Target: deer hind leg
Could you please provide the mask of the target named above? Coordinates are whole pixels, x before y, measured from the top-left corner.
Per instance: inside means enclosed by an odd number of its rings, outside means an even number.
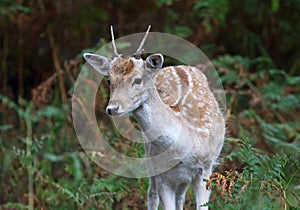
[[[211,191],[210,189],[206,189],[206,181],[203,180],[209,180],[210,176],[212,172],[212,168],[211,166],[205,169],[203,167],[202,173],[199,173],[195,179],[193,181],[193,188],[196,202],[197,208],[197,210],[208,210],[208,206],[202,206],[209,202],[209,199]]]
[[[183,183],[179,185],[178,184],[176,191],[176,210],[183,210],[185,199],[186,193],[190,183]]]
[[[157,186],[156,177],[150,177],[149,181],[148,196],[148,210],[156,210],[158,209],[159,201],[158,191]]]

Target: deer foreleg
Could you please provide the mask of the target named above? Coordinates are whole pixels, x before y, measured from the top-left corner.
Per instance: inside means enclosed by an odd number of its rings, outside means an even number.
[[[183,210],[185,199],[186,192],[188,188],[190,183],[184,183],[177,186],[176,193],[176,210]]]
[[[208,210],[208,206],[202,206],[209,202],[209,198],[210,196],[211,190],[206,188],[206,181],[203,180],[209,180],[210,176],[212,172],[212,168],[210,167],[207,169],[203,169],[201,174],[198,174],[194,181],[193,182],[193,186],[194,192],[197,208],[197,210]]]
[[[159,201],[158,190],[157,188],[156,177],[150,177],[149,181],[148,196],[148,210],[156,210],[158,209]]]
[[[161,204],[162,210],[174,210],[176,209],[175,198],[175,190],[171,188],[168,184],[163,183],[158,185],[159,195],[160,200]]]

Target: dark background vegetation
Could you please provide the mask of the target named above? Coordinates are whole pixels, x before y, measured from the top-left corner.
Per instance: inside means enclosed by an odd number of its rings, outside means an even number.
[[[110,41],[109,25],[114,25],[116,37],[144,31],[148,25],[152,24],[152,31],[164,32],[179,36],[190,41],[203,50],[212,61],[219,73],[226,92],[227,106],[227,136],[219,165],[208,183],[212,188],[211,209],[300,209],[300,70],[300,0],[151,0],[127,0],[119,1],[85,0],[68,0],[64,1],[46,0],[0,0],[0,148],[0,209],[145,209],[147,185],[147,179],[129,179],[111,175],[92,162],[82,149],[73,130],[70,101],[75,80],[83,63],[82,51],[93,51]],[[98,94],[99,119],[105,119],[104,109],[108,95]],[[118,133],[110,132],[110,138],[114,147],[127,150],[118,140]],[[194,209],[194,201],[189,190],[186,202],[186,209]],[[138,146],[130,152],[140,154],[142,146]],[[107,86],[100,87],[101,92],[107,91]],[[111,124],[102,129],[112,130]]]

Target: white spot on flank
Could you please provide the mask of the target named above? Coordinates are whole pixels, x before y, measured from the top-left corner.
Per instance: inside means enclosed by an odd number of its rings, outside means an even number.
[[[202,102],[201,101],[198,105],[198,107],[201,107],[199,108],[204,107],[204,103]]]
[[[182,114],[179,112],[172,112],[176,115],[174,116],[180,116]]]
[[[197,118],[193,118],[193,121],[196,122],[200,119]]]
[[[190,110],[193,106],[193,104],[189,103],[188,102],[187,106]]]
[[[174,104],[178,104],[179,99],[181,98],[182,92],[182,88],[181,81],[174,67],[172,66],[170,67],[171,71],[171,72],[176,83],[176,87],[177,91],[176,102],[175,100]]]
[[[201,133],[205,135],[209,135],[209,133],[210,133],[208,128],[207,127],[211,127],[207,124],[205,125],[206,127],[197,127],[191,124],[192,123],[188,123],[186,124],[188,128],[192,129],[197,132]]]
[[[193,84],[191,75],[189,71],[186,70],[189,68],[185,67],[181,67],[181,68],[187,76],[188,80],[188,86],[187,84],[188,88],[187,91],[184,96],[182,100],[182,104],[185,104],[186,102],[187,96],[191,93],[194,86]],[[194,99],[196,99],[195,97]]]

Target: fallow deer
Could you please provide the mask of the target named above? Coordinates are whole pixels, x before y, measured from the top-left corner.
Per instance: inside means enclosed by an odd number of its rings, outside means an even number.
[[[225,130],[225,121],[214,95],[209,88],[206,76],[197,68],[190,66],[170,66],[162,68],[164,60],[162,54],[155,54],[148,56],[145,61],[141,57],[144,43],[150,29],[150,25],[137,50],[132,56],[123,58],[117,51],[114,39],[113,29],[111,28],[113,55],[112,59],[95,54],[85,53],[84,57],[89,64],[101,74],[109,77],[110,85],[110,99],[106,111],[107,115],[120,116],[131,112],[136,119],[148,142],[145,147],[146,156],[151,157],[163,152],[172,146],[171,159],[179,159],[176,165],[166,172],[150,177],[148,192],[148,210],[158,209],[159,201],[163,210],[183,209],[187,189],[192,183],[197,209],[208,209],[207,205],[210,195],[210,189],[206,189],[206,181],[210,176],[214,165],[223,145]],[[150,170],[155,170],[155,163],[153,163]],[[153,132],[158,134],[153,140]]]

